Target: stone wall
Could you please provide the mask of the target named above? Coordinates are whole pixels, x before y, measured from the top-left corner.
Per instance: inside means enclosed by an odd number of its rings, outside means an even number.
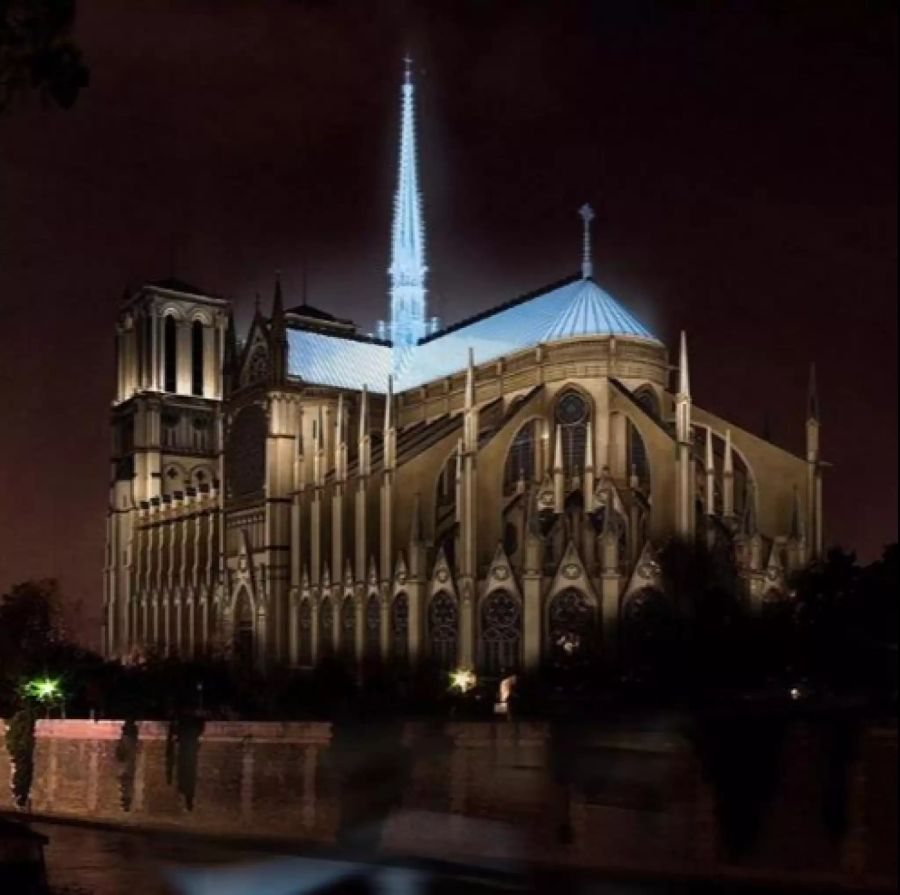
[[[29,807],[34,814],[145,826],[182,828],[200,832],[294,838],[310,841],[331,841],[335,836],[339,800],[322,785],[321,756],[331,743],[330,723],[208,723],[179,729],[166,723],[145,721],[125,725],[121,721],[43,720],[37,722],[34,759],[35,771]],[[1,806],[10,807],[12,799],[7,786]],[[0,773],[5,759],[0,756]]]
[[[675,726],[646,729],[556,728],[540,723],[409,723],[392,726],[335,726],[325,723],[208,723],[180,729],[160,722],[38,721],[30,810],[41,815],[198,832],[335,844],[445,859],[494,860],[649,873],[768,879],[806,883],[890,883],[897,873],[896,729],[855,730],[847,760],[835,766],[834,731],[801,721],[790,726],[771,753],[768,777],[745,788],[743,797],[729,792]],[[722,804],[738,805],[737,822],[754,821],[741,854],[731,853]],[[0,779],[9,780],[9,762],[0,743]],[[0,786],[0,808],[13,808],[9,786]]]

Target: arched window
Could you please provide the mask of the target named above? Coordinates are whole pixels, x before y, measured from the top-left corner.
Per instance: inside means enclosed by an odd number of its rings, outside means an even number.
[[[518,600],[506,590],[498,590],[489,594],[482,604],[480,616],[479,667],[482,673],[488,675],[502,675],[517,669],[520,663],[521,643],[521,607]]]
[[[397,662],[404,662],[408,659],[409,647],[408,637],[409,633],[409,604],[407,595],[401,592],[394,599],[391,605],[390,622],[390,651],[391,659]]]
[[[639,432],[629,419],[627,427],[629,462],[629,474],[635,474],[640,487],[646,491],[650,489],[650,467],[645,444]]]
[[[301,665],[311,665],[313,660],[312,653],[312,614],[310,601],[307,599],[303,599],[300,604],[299,613],[299,654],[298,658]]]
[[[456,513],[456,478],[457,456],[455,452],[446,461],[437,479],[436,486],[434,541],[436,548],[442,548],[449,564],[453,567],[455,559]]]
[[[585,594],[574,588],[567,588],[556,595],[551,601],[548,607],[548,644],[551,657],[557,661],[567,662],[588,656],[595,646],[595,616],[593,608]]]
[[[341,607],[340,630],[340,642],[341,654],[345,659],[349,661],[353,659],[355,654],[355,641],[356,617],[354,601],[352,597],[348,596],[344,600]]]
[[[200,320],[195,320],[192,325],[191,332],[192,388],[192,394],[201,397],[204,393],[204,335],[203,326]]]
[[[535,464],[536,420],[524,424],[511,443],[507,456],[504,471],[504,494],[513,494],[520,479],[529,484],[534,478]]]
[[[587,433],[587,426],[589,422],[589,410],[587,402],[577,391],[567,391],[560,398],[556,407],[556,420],[561,429],[561,435],[564,473],[568,479],[580,474],[584,470]]]
[[[432,599],[429,609],[429,631],[431,659],[441,668],[447,670],[454,668],[457,663],[458,621],[457,605],[455,599],[445,592],[440,592]]]
[[[177,324],[173,315],[169,314],[164,318],[164,390],[168,392],[175,392],[177,388]]]
[[[326,596],[321,602],[319,608],[319,653],[320,657],[328,657],[334,654],[334,608],[333,603],[330,597]]]
[[[380,655],[380,636],[381,618],[380,603],[378,598],[375,594],[371,594],[366,603],[364,642],[365,657],[370,660],[377,660]]]

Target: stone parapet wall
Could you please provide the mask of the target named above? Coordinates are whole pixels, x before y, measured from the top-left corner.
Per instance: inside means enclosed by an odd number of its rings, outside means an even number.
[[[332,841],[337,826],[339,801],[328,790],[321,772],[321,756],[331,743],[330,723],[212,723],[176,726],[160,722],[144,721],[126,725],[120,721],[37,721],[35,733],[35,775],[30,798],[30,811],[42,815],[157,827],[179,827],[198,832],[295,838],[311,841]]]
[[[38,721],[30,809],[34,814],[117,824],[266,839],[353,845],[370,855],[378,851],[444,859],[508,861],[628,872],[747,878],[814,885],[883,885],[897,877],[897,730],[873,727],[859,732],[847,763],[833,766],[833,730],[799,721],[779,740],[762,793],[746,802],[713,779],[694,745],[670,722],[651,730],[610,726],[556,727],[542,723],[470,723],[410,722],[392,725],[306,723],[184,722],[180,728],[164,722]],[[754,816],[756,828],[739,857],[729,852],[722,806],[727,803],[745,819]],[[10,761],[0,740],[0,780],[10,779]],[[14,808],[8,784],[0,787],[0,810]]]

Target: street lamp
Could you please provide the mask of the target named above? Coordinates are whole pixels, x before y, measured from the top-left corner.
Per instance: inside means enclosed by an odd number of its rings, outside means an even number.
[[[28,680],[24,686],[24,692],[26,696],[44,705],[47,719],[49,718],[51,706],[57,702],[62,705],[61,714],[65,717],[64,704],[64,698],[59,679],[45,677]]]

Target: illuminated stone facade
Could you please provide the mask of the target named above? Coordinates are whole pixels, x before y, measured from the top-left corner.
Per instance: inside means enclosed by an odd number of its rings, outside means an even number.
[[[172,280],[146,286],[129,298],[119,319],[118,391],[113,409],[114,450],[105,587],[104,647],[113,656],[149,649],[188,655],[220,647],[257,662],[307,666],[330,654],[358,664],[377,657],[477,669],[488,674],[537,665],[546,657],[595,653],[616,661],[632,627],[667,611],[657,553],[672,538],[701,543],[733,564],[745,599],[754,607],[790,597],[786,577],[822,553],[823,527],[818,412],[811,382],[806,456],[796,456],[692,403],[685,336],[673,384],[666,347],[595,283],[589,253],[589,209],[584,208],[585,246],[581,274],[442,330],[426,318],[424,238],[412,140],[412,85],[404,83],[400,170],[393,242],[390,330],[402,328],[403,351],[387,340],[359,335],[354,325],[305,304],[287,309],[278,283],[268,317],[258,309],[246,337],[238,343],[228,302]]]

